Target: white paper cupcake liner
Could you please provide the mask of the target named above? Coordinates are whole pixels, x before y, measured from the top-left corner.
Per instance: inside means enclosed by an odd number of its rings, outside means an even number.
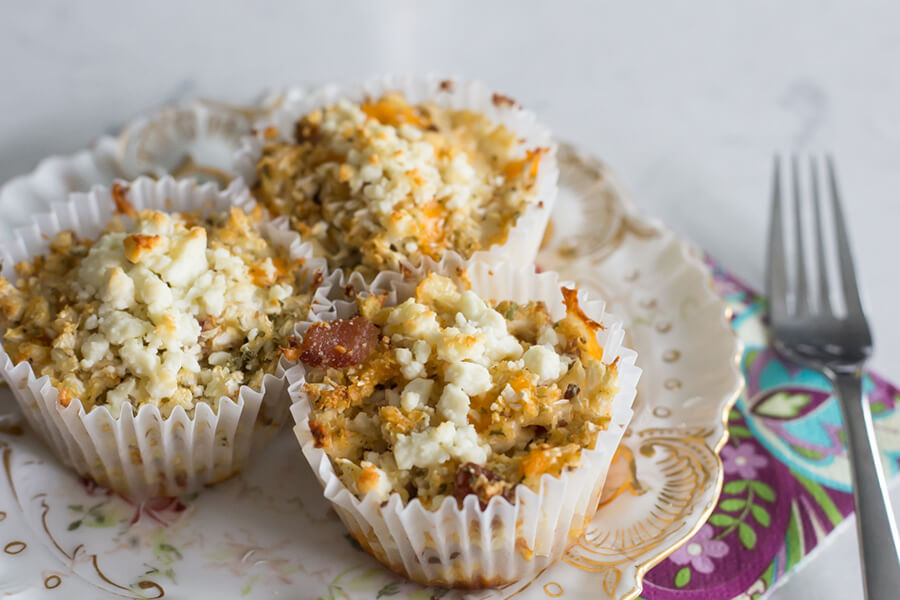
[[[143,175],[154,175],[160,177],[170,174],[179,177],[189,174],[200,181],[228,182],[234,154],[240,146],[240,140],[252,128],[248,112],[207,100],[193,99],[186,102],[164,107],[138,117],[129,123],[118,137],[116,155],[124,178],[131,179]]]
[[[480,82],[457,81],[435,75],[419,76],[387,75],[354,85],[333,84],[314,87],[294,86],[271,94],[261,102],[263,106],[273,107],[268,117],[254,124],[257,135],[245,137],[234,159],[234,171],[250,185],[256,181],[256,163],[261,155],[264,142],[263,133],[269,125],[274,125],[284,141],[293,132],[296,120],[314,110],[332,104],[341,99],[361,102],[367,97],[377,97],[391,91],[401,92],[410,103],[432,101],[438,105],[455,109],[468,109],[482,113],[494,123],[502,124],[519,136],[526,148],[545,147],[550,150],[541,160],[536,181],[537,193],[510,230],[506,242],[474,253],[470,259],[493,263],[507,262],[514,265],[525,266],[532,264],[537,254],[556,198],[558,177],[557,148],[549,130],[537,121],[535,114]]]
[[[578,296],[583,312],[606,327],[597,333],[607,364],[618,357],[618,391],[612,403],[610,426],[599,434],[594,448],[582,450],[582,466],[559,477],[544,474],[537,493],[524,486],[517,487],[514,504],[495,496],[483,510],[474,494],[466,497],[461,509],[454,498],[447,498],[437,510],[429,511],[416,499],[404,504],[399,494],[392,494],[383,505],[372,493],[360,500],[339,480],[325,451],[316,447],[309,427],[310,404],[302,389],[306,375],[302,366],[289,375],[295,431],[304,454],[323,487],[325,496],[359,543],[389,568],[423,584],[459,587],[489,587],[511,582],[535,574],[556,560],[580,537],[595,512],[610,463],[630,420],[640,369],[635,366],[636,352],[623,346],[624,332],[621,321],[605,313],[605,302]],[[467,271],[474,292],[488,300],[545,301],[553,319],[561,319],[565,312],[558,276],[552,272],[537,274],[532,266],[524,268],[506,264],[469,263]],[[374,292],[389,290],[388,303],[400,302],[414,294],[416,280],[427,270],[447,274],[457,273],[466,264],[453,254],[437,264],[429,261],[409,278],[396,273],[382,275],[370,288]],[[318,315],[324,319],[345,318],[355,314],[354,303],[337,300],[329,312]]]
[[[0,347],[0,368],[30,426],[40,435],[61,460],[83,476],[117,492],[136,498],[179,495],[231,477],[243,468],[251,457],[271,439],[287,417],[286,375],[298,367],[282,359],[275,373],[265,375],[259,392],[242,385],[236,402],[226,396],[220,399],[215,413],[208,403],[198,402],[192,418],[179,406],[165,420],[156,406],[144,405],[135,413],[123,409],[120,416],[111,414],[104,405],[87,412],[78,400],[64,407],[60,404],[58,392],[47,376],[37,377],[27,361],[14,366],[7,352]],[[32,225],[18,230],[13,240],[0,246],[3,276],[12,282],[17,278],[13,265],[45,252],[58,232],[72,229],[81,237],[97,238],[115,213],[111,190],[99,186],[85,194],[73,194],[68,202],[54,204],[52,212],[36,216]],[[206,214],[237,205],[249,211],[255,203],[242,183],[235,183],[223,192],[208,184],[200,186],[189,180],[141,178],[129,184],[128,199],[136,209],[149,208],[175,212],[191,212],[199,210]],[[325,261],[312,256],[312,246],[301,241],[300,236],[278,221],[263,223],[263,233],[275,243],[289,249],[292,258],[302,258],[310,279],[316,271],[327,273]],[[315,305],[327,303],[328,281],[317,290]]]

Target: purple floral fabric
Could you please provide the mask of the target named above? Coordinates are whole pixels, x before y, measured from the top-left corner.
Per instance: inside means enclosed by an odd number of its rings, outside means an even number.
[[[769,461],[765,456],[757,453],[753,446],[746,444],[737,446],[727,446],[722,449],[721,454],[724,470],[726,474],[736,474],[740,477],[746,479],[752,479],[756,477],[758,469],[765,467]]]
[[[647,574],[641,598],[648,600],[748,600],[762,598],[853,511],[853,500],[839,408],[826,378],[816,372],[783,361],[769,346],[764,299],[714,263],[710,263],[718,290],[733,309],[732,325],[745,343],[742,365],[747,389],[729,416],[729,441],[720,453],[725,473],[722,494],[707,523],[693,537]],[[864,378],[864,390],[872,411],[880,450],[892,476],[900,465],[900,389],[871,372]]]
[[[700,573],[707,574],[713,573],[715,566],[713,560],[725,557],[729,551],[728,543],[714,537],[715,531],[710,525],[706,523],[689,542],[678,549],[670,556],[670,560],[678,565],[690,565],[692,569]]]

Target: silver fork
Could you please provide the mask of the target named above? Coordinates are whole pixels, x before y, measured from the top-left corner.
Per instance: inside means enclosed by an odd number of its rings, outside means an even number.
[[[864,364],[872,352],[872,339],[861,304],[833,161],[830,156],[826,158],[827,181],[834,226],[833,237],[837,251],[839,282],[829,280],[822,213],[828,207],[821,200],[817,162],[810,158],[810,185],[813,211],[814,259],[809,264],[818,266],[815,286],[807,276],[803,235],[799,165],[796,155],[791,162],[792,204],[794,247],[793,256],[787,256],[783,223],[780,158],[775,159],[767,271],[767,293],[775,349],[786,358],[822,372],[830,379],[840,403],[849,452],[857,520],[857,529],[866,598],[870,600],[894,600],[900,596],[900,558],[897,530],[887,493],[868,403],[863,401],[861,378]],[[842,297],[845,310],[838,314],[833,307],[838,292]]]

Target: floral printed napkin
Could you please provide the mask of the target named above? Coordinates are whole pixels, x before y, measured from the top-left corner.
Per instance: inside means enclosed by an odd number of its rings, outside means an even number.
[[[718,289],[733,310],[732,325],[745,344],[742,366],[747,389],[729,416],[730,441],[721,451],[725,474],[724,486],[718,505],[707,522],[694,537],[647,574],[641,599],[647,600],[749,600],[763,597],[853,512],[853,499],[839,407],[827,379],[818,373],[781,360],[768,345],[764,299],[716,265],[710,263]],[[900,389],[870,372],[864,382],[887,475],[895,475],[900,465]]]

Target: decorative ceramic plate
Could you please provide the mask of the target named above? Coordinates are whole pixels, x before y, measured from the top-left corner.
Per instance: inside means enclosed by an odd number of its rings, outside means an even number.
[[[700,528],[719,495],[723,469],[717,453],[727,438],[723,420],[742,387],[742,379],[736,364],[741,349],[729,326],[725,305],[712,290],[710,275],[699,258],[667,229],[640,216],[603,164],[563,144],[560,153],[560,196],[539,262],[607,299],[615,312],[624,318],[643,370],[634,417],[608,479],[600,509],[587,532],[562,560],[534,578],[502,589],[469,593],[469,598],[632,598],[639,594],[642,575]],[[0,390],[0,406],[8,413],[0,422],[0,593],[32,598],[209,598],[403,598],[418,599],[463,597],[462,592],[421,588],[394,575],[356,547],[326,503],[288,428],[243,475],[189,497],[137,503],[76,478],[58,463],[17,418],[9,390]],[[165,173],[218,179],[252,115],[212,103],[198,102],[161,111],[130,124],[119,139],[102,138],[91,148],[71,156],[47,159],[29,174],[11,181],[0,192],[1,236],[69,193],[142,173]]]

